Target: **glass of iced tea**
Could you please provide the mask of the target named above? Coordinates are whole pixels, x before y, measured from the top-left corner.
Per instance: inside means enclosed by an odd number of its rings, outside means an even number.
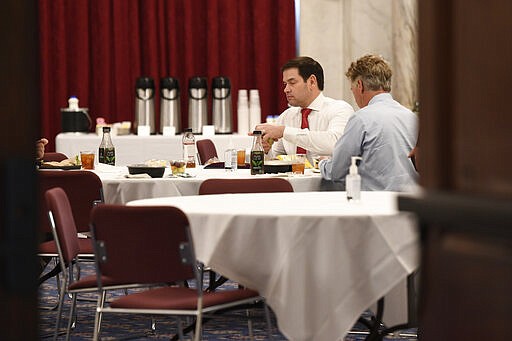
[[[94,162],[95,156],[94,152],[90,151],[81,151],[80,154],[80,158],[82,166],[83,169],[87,169],[91,170],[94,169]]]
[[[297,154],[292,157],[292,172],[295,174],[304,174],[305,166],[306,155],[304,154]]]
[[[237,166],[240,167],[245,166],[246,154],[246,153],[245,149],[241,149],[237,150]]]

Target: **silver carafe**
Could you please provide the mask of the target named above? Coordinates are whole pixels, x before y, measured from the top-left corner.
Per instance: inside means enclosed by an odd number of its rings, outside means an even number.
[[[232,111],[231,90],[230,79],[220,76],[212,79],[212,95],[213,99],[212,108],[213,125],[215,126],[215,132],[219,134],[232,134]]]
[[[164,127],[169,126],[174,127],[177,134],[181,132],[180,96],[179,83],[177,78],[168,77],[160,79],[160,133],[163,133]]]
[[[155,133],[155,123],[154,100],[154,94],[155,92],[153,79],[149,77],[141,77],[136,80],[135,91],[136,95],[135,104],[135,115],[134,128],[136,133],[138,126],[150,126],[150,133],[153,134]]]
[[[188,110],[188,120],[189,126],[194,134],[201,134],[203,125],[208,125],[207,118],[207,79],[204,77],[191,77],[189,80],[189,87],[188,91],[189,95]]]

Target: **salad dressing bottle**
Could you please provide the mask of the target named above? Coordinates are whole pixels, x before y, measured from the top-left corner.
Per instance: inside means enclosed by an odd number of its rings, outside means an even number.
[[[262,132],[258,130],[253,131],[253,137],[254,135],[252,150],[251,148],[250,163],[251,175],[264,174],[264,151],[262,143]]]
[[[99,158],[98,162],[110,165],[115,166],[115,148],[112,142],[110,132],[111,127],[103,127],[103,137],[99,147],[99,150],[98,154]]]

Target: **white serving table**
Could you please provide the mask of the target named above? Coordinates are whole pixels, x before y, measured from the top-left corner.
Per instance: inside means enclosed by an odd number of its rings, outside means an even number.
[[[306,170],[304,175],[287,176],[283,174],[279,175],[275,174],[268,174],[252,176],[249,169],[240,169],[235,172],[228,172],[223,169],[204,169],[201,166],[194,169],[188,169],[187,173],[193,174],[193,178],[168,177],[172,173],[168,167],[163,178],[126,178],[128,171],[127,167],[119,166],[114,167],[101,164],[96,166],[94,172],[99,176],[103,184],[103,191],[105,202],[112,204],[124,204],[130,201],[140,199],[175,196],[197,195],[199,187],[204,180],[211,178],[254,178],[283,177],[289,181],[296,192],[312,191],[316,191],[320,189],[321,179],[321,175],[313,172],[309,169]]]
[[[155,159],[169,160],[182,158],[182,135],[171,136],[155,135],[148,136],[126,135],[112,136],[112,141],[116,149],[116,165],[123,166],[131,164],[138,164],[148,160]],[[71,157],[78,155],[80,151],[89,150],[94,151],[97,159],[97,151],[102,137],[91,133],[61,133],[56,136],[56,151]],[[224,151],[228,148],[231,139],[234,148],[241,149],[251,149],[252,137],[247,135],[235,135],[216,135],[210,136],[196,135],[196,141],[202,139],[207,138],[212,140],[216,147],[219,159],[223,162]]]
[[[412,214],[397,211],[397,193],[387,192],[363,192],[361,203],[350,203],[346,201],[344,192],[296,192],[289,193],[233,194],[192,196],[159,198],[134,201],[127,205],[171,205],[182,209],[189,217],[197,258],[221,274],[248,287],[259,291],[276,314],[279,328],[284,335],[291,340],[341,340],[364,310],[402,281],[419,266],[419,243],[415,220]]]

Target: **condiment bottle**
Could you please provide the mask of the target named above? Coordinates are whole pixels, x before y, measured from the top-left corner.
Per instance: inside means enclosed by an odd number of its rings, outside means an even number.
[[[254,135],[252,150],[251,148],[250,163],[251,175],[260,174],[264,174],[264,151],[262,143],[262,132],[258,130],[253,131],[253,137]]]
[[[352,201],[359,201],[360,199],[361,178],[359,174],[358,175],[358,170],[356,162],[358,160],[362,160],[362,158],[357,156],[351,156],[351,165],[349,169],[349,173],[346,177],[346,190],[347,200]]]
[[[99,163],[102,163],[114,166],[115,164],[115,148],[112,142],[110,132],[111,127],[103,127],[103,137],[99,147]]]
[[[196,164],[195,159],[196,152],[195,137],[193,133],[192,132],[192,128],[187,128],[184,133],[183,138],[182,136],[183,153],[183,157],[186,163],[186,168],[195,168]]]

